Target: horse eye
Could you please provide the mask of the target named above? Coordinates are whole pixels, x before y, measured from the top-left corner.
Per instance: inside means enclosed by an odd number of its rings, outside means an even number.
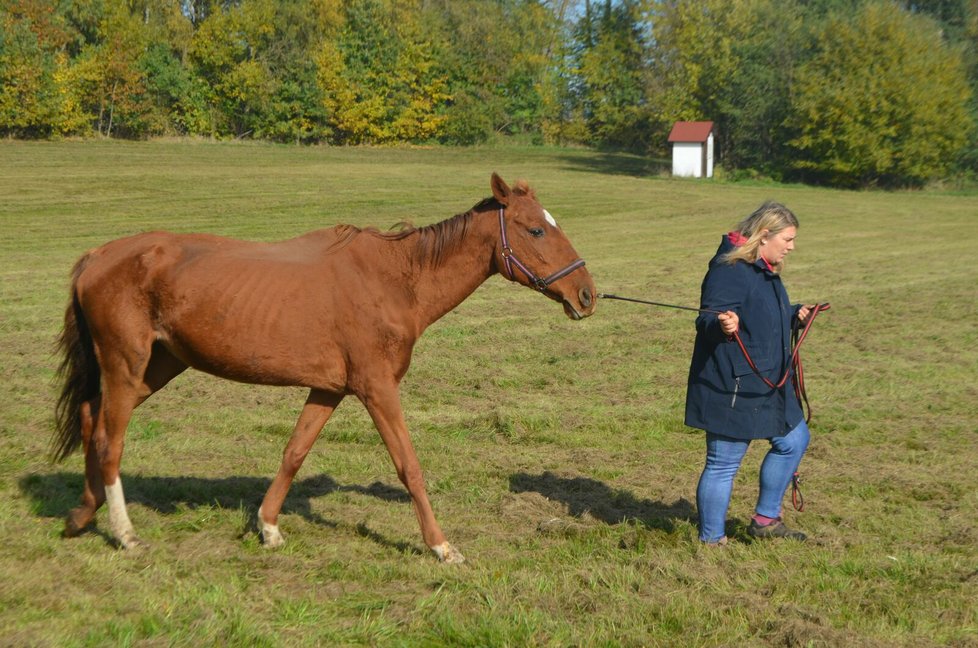
[[[530,230],[529,228],[529,233],[534,237],[538,238],[543,236],[545,231],[541,228],[531,228]]]

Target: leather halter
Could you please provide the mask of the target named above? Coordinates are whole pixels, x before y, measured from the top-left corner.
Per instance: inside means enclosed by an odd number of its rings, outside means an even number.
[[[502,249],[501,253],[506,270],[507,278],[514,281],[513,264],[526,276],[531,286],[541,292],[546,292],[551,284],[585,265],[585,261],[579,258],[556,272],[544,278],[539,277],[522,263],[508,244],[507,231],[504,216],[504,208],[501,207],[498,212]]]

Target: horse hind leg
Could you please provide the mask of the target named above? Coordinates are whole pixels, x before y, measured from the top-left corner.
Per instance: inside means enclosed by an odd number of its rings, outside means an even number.
[[[66,533],[70,536],[81,531],[92,519],[98,507],[107,501],[109,509],[109,526],[113,537],[124,548],[132,548],[141,544],[128,515],[119,471],[126,430],[133,411],[150,396],[188,367],[157,343],[147,355],[133,354],[136,359],[150,357],[134,372],[129,363],[118,357],[103,367],[103,394],[98,398],[83,405],[81,414],[86,463],[86,482],[81,505],[70,513],[66,526]]]
[[[285,498],[295,476],[316,439],[335,409],[343,399],[343,394],[330,393],[312,389],[307,399],[296,425],[292,436],[284,451],[281,466],[268,490],[258,511],[258,522],[263,545],[267,548],[274,548],[284,545],[284,539],[278,527],[277,520]]]
[[[109,521],[113,535],[123,548],[131,548],[142,544],[136,535],[128,515],[119,471],[125,433],[133,411],[148,398],[188,367],[159,343],[149,344],[149,357],[143,368],[141,379],[134,384],[128,381],[115,385],[113,397],[107,405],[103,398],[107,447],[108,451],[102,461],[101,471],[105,488],[105,497],[109,507]]]
[[[122,381],[114,381],[103,379],[103,393],[92,441],[99,464],[99,472],[109,510],[109,528],[114,539],[124,548],[132,548],[141,544],[135,532],[127,512],[121,477],[119,471],[124,443],[124,436],[133,411],[140,399],[136,391]]]
[[[96,420],[100,408],[101,396],[97,397],[82,404],[79,412],[82,434],[82,444],[85,460],[85,481],[81,504],[69,512],[65,528],[65,535],[71,537],[80,534],[94,518],[96,511],[105,501],[105,492],[101,474],[100,463],[92,439]]]

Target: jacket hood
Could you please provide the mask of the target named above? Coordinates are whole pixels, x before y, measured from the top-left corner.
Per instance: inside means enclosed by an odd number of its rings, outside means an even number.
[[[719,262],[719,258],[747,242],[747,238],[737,231],[732,231],[722,236],[721,242],[713,258],[710,263],[711,266]],[[759,256],[753,264],[762,270],[769,272],[774,272],[774,270],[770,265],[763,257]]]
[[[712,265],[718,262],[719,258],[733,250],[747,240],[738,232],[731,232],[722,236],[720,244],[710,264]]]

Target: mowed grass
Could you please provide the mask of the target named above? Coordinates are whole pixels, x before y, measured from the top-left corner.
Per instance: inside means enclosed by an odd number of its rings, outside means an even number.
[[[844,192],[806,187],[676,180],[640,158],[575,150],[512,147],[461,149],[306,148],[185,142],[0,143],[0,519],[5,545],[0,562],[0,645],[384,645],[463,646],[672,645],[883,646],[978,645],[978,455],[975,416],[978,400],[978,195],[935,193]],[[70,267],[86,249],[143,230],[201,231],[272,241],[341,222],[388,227],[406,219],[422,226],[466,210],[488,194],[490,172],[528,180],[571,238],[603,292],[695,306],[704,269],[723,232],[768,197],[787,203],[803,223],[784,278],[793,301],[833,303],[817,321],[803,352],[814,411],[812,446],[802,466],[806,511],[785,513],[788,522],[812,535],[810,543],[752,543],[745,532],[765,443],[752,446],[736,482],[730,513],[730,547],[706,549],[696,541],[694,493],[705,450],[702,434],[681,424],[693,314],[605,300],[589,320],[572,323],[553,302],[496,276],[425,333],[402,387],[403,403],[439,522],[468,560],[463,566],[440,565],[423,545],[409,500],[369,419],[355,398],[343,402],[306,461],[279,518],[288,545],[272,552],[260,547],[253,520],[306,394],[300,389],[247,386],[188,371],[138,409],[129,428],[122,468],[131,519],[149,548],[131,553],[113,549],[102,525],[76,539],[61,538],[63,518],[82,493],[82,458],[76,454],[61,465],[47,463],[55,396],[53,344],[64,316]]]

